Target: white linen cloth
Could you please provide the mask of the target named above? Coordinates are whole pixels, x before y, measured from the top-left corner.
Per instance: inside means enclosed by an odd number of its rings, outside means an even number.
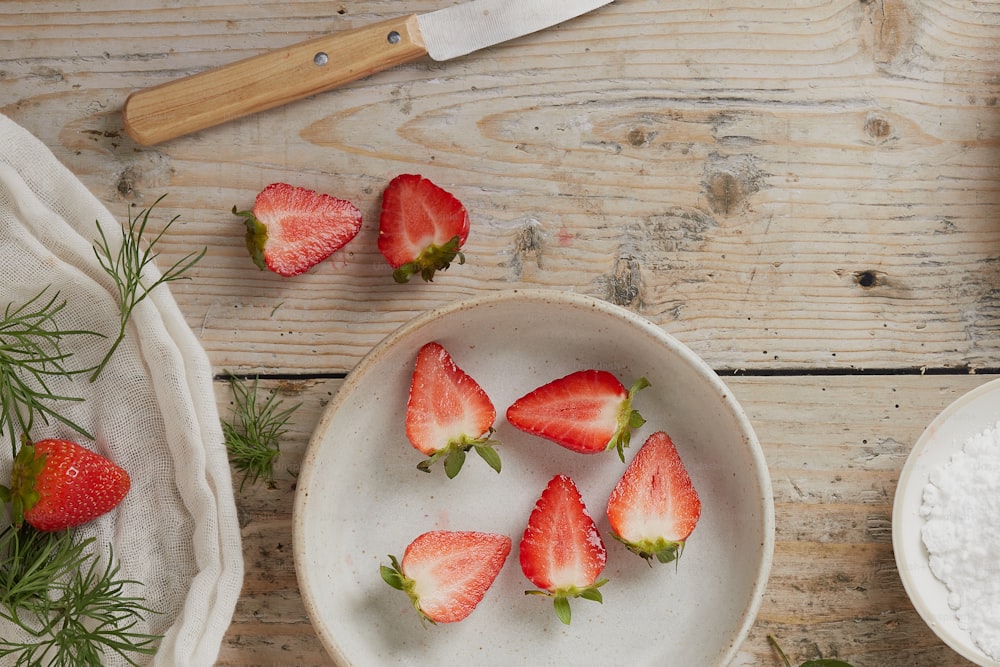
[[[90,382],[87,375],[53,379],[48,387],[54,394],[83,398],[81,402],[61,402],[51,406],[95,436],[90,442],[59,422],[37,423],[30,435],[35,441],[49,436],[71,438],[111,459],[129,472],[133,487],[115,511],[77,529],[81,536],[94,536],[103,563],[110,545],[121,568],[120,577],[143,582],[125,593],[140,596],[157,612],[134,630],[164,635],[156,657],[132,656],[141,663],[190,667],[209,666],[217,659],[223,635],[230,624],[243,579],[242,549],[231,478],[207,355],[185,321],[166,283],[158,285],[133,312],[127,337],[96,381]],[[62,330],[79,329],[103,333],[107,338],[73,336],[63,340],[63,352],[74,353],[65,366],[84,369],[100,361],[118,332],[118,308],[114,283],[99,265],[94,250],[99,222],[115,253],[129,216],[124,204],[119,218],[111,214],[39,140],[8,118],[0,114],[0,308],[23,303],[46,288],[66,303],[57,320]],[[11,442],[7,432],[0,434],[0,479],[7,481],[11,470]],[[166,200],[153,210],[149,228],[159,230],[173,216],[158,218],[157,208],[170,206]],[[19,630],[0,619],[0,637],[13,638]],[[108,665],[125,664],[110,659]]]

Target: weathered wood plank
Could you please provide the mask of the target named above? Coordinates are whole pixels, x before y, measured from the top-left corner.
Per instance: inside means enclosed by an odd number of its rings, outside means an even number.
[[[959,395],[997,376],[956,375],[938,376],[881,376],[725,377],[753,423],[771,471],[775,497],[776,547],[772,572],[757,621],[733,665],[778,664],[766,636],[775,635],[788,653],[799,658],[839,657],[857,665],[956,666],[968,664],[940,642],[913,609],[896,570],[891,541],[892,504],[899,472],[912,445],[933,417]],[[323,380],[290,384],[285,400],[301,403],[279,461],[276,488],[246,487],[237,496],[244,524],[247,577],[233,627],[226,640],[220,665],[242,665],[256,659],[268,664],[328,664],[316,637],[307,631],[308,619],[299,599],[291,556],[291,516],[295,475],[308,438],[340,380]],[[227,414],[227,387],[219,384],[220,410]]]
[[[220,375],[226,372],[287,374],[286,397],[303,403],[290,428],[274,490],[249,485],[238,492],[248,570],[245,589],[219,660],[222,665],[329,665],[298,595],[290,549],[295,474],[310,434],[344,373],[391,330],[429,308],[493,290],[543,286],[591,294],[639,312],[679,338],[725,375],[757,428],[772,475],[778,525],[774,570],[759,617],[735,665],[777,664],[766,635],[774,634],[794,659],[840,656],[858,665],[966,666],[928,630],[905,597],[891,553],[891,506],[899,470],[924,425],[954,397],[994,375],[934,374],[940,369],[996,370],[1000,344],[1000,104],[1000,4],[970,0],[772,0],[734,5],[717,0],[621,0],[575,21],[451,63],[416,62],[296,104],[151,148],[138,147],[123,133],[119,110],[128,92],[286,44],[399,14],[434,10],[453,0],[318,2],[243,3],[134,0],[129,3],[15,0],[0,3],[0,111],[32,131],[122,220],[166,193],[153,225],[180,216],[159,247],[163,264],[206,246],[209,254],[173,292]],[[248,207],[259,188],[280,179],[352,199],[367,219],[360,236],[330,262],[292,281],[257,271],[249,262],[232,206]],[[381,191],[389,177],[418,170],[456,193],[473,215],[467,261],[427,284],[394,285],[374,244]],[[228,389],[218,383],[219,408],[227,412]]]
[[[130,91],[317,34],[391,16],[401,9],[388,0],[341,4],[294,2],[235,7],[227,3],[164,3],[145,0],[126,7],[62,2],[0,4],[0,110],[39,135],[117,216],[126,217],[129,204],[147,205],[163,193],[162,218],[181,216],[161,247],[164,262],[206,245],[210,252],[189,281],[174,291],[219,369],[277,372],[346,372],[376,342],[418,311],[489,290],[542,285],[592,294],[631,307],[675,334],[717,368],[987,368],[995,366],[1000,202],[1000,85],[996,78],[1000,13],[996,5],[969,1],[769,2],[737,7],[720,2],[627,0],[553,29],[448,64],[424,62],[395,69],[332,93],[153,148],[140,148],[123,135],[118,109]],[[248,261],[232,206],[248,207],[257,190],[275,180],[291,181],[352,199],[368,220],[362,234],[329,264],[292,281],[257,272]],[[441,275],[433,285],[395,285],[374,245],[380,193],[388,179],[402,171],[421,171],[457,193],[475,220],[465,264]],[[434,10],[441,2],[407,2],[407,11]]]

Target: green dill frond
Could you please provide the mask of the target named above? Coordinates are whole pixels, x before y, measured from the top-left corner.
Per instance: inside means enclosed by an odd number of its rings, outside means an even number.
[[[230,376],[230,384],[233,396],[233,408],[231,418],[222,424],[229,457],[234,468],[243,474],[240,489],[248,481],[254,483],[261,479],[271,489],[274,484],[274,464],[280,453],[280,441],[287,431],[285,427],[291,416],[300,404],[282,409],[283,401],[279,399],[277,391],[272,392],[263,400],[258,399],[258,377],[250,384],[234,376]]]
[[[78,397],[58,395],[48,385],[54,377],[70,377],[88,370],[70,368],[66,363],[72,354],[63,350],[63,344],[73,337],[103,337],[99,333],[85,330],[61,329],[56,317],[66,306],[66,300],[59,300],[59,292],[51,292],[47,287],[22,304],[7,303],[0,321],[0,432],[6,431],[11,441],[12,452],[16,452],[21,435],[29,433],[38,417],[48,424],[50,419],[60,422],[86,437],[90,437],[85,429],[59,413],[50,403],[83,401]]]
[[[71,532],[44,533],[27,526],[18,531],[10,528],[0,534],[0,617],[19,627],[27,641],[0,637],[0,657],[14,657],[16,665],[89,666],[106,664],[108,655],[117,654],[133,665],[137,665],[133,655],[153,655],[160,637],[135,629],[145,616],[156,612],[147,607],[143,599],[126,593],[129,587],[139,585],[135,580],[120,578],[120,567],[110,548],[103,568],[96,554],[87,549],[95,543],[93,538],[77,541]]]
[[[144,242],[144,236],[150,216],[155,206],[167,195],[163,195],[135,216],[130,216],[120,247],[114,251],[99,221],[96,222],[100,238],[95,242],[94,251],[98,261],[103,269],[113,280],[116,286],[119,309],[119,329],[118,334],[102,361],[92,370],[91,381],[96,379],[125,338],[127,326],[133,310],[154,289],[161,284],[188,278],[185,274],[207,253],[207,247],[198,252],[191,252],[164,271],[158,279],[146,286],[143,281],[146,268],[154,263],[159,254],[153,249],[179,216],[170,219],[159,233]]]

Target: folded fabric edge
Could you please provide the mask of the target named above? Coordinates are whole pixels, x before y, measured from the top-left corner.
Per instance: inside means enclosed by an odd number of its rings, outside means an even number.
[[[230,625],[242,584],[244,568],[242,549],[231,476],[225,451],[215,399],[210,362],[203,348],[186,323],[167,285],[160,285],[150,293],[145,305],[158,311],[158,319],[177,348],[187,373],[188,389],[199,426],[206,458],[206,484],[214,492],[216,516],[214,541],[201,556],[197,573],[180,612],[162,641],[155,664],[172,664],[209,665],[215,661],[224,635]],[[0,113],[0,162],[31,172],[25,183],[46,185],[49,198],[77,198],[66,210],[75,210],[88,219],[92,216],[100,220],[116,220],[68,168],[59,161],[51,150],[27,130]],[[80,211],[80,204],[85,204],[86,211]],[[136,335],[134,324],[130,335]],[[201,591],[197,596],[190,591]]]

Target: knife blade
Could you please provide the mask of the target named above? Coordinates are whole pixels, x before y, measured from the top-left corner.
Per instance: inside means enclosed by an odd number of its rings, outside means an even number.
[[[294,44],[129,94],[121,111],[126,132],[139,144],[152,145],[298,100],[427,56],[437,61],[445,61],[548,28],[611,3],[614,0],[473,0],[424,14],[410,14]]]

